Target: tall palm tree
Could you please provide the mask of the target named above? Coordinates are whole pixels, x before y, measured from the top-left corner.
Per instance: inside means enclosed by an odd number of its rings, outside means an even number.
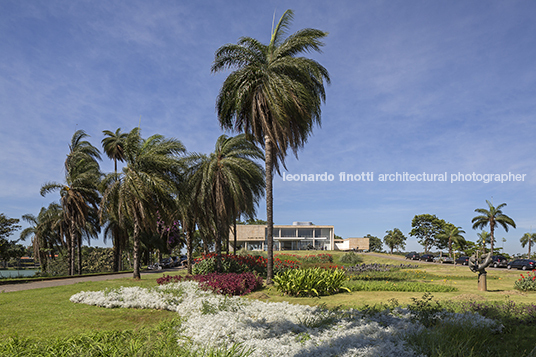
[[[91,145],[88,141],[84,140],[88,136],[83,130],[79,130],[74,133],[69,146],[70,150],[65,162],[65,183],[50,182],[43,185],[40,192],[43,197],[50,192],[59,191],[64,221],[68,224],[67,240],[69,265],[69,274],[73,275],[75,271],[75,250],[78,245],[79,252],[78,273],[81,274],[80,247],[81,237],[86,226],[89,221],[91,210],[97,210],[100,199],[98,188],[101,177],[100,168],[97,160],[100,160],[100,154],[98,149]]]
[[[536,238],[536,233],[525,233],[520,240],[521,243],[523,248],[528,245],[528,257],[530,260],[531,252],[531,246],[533,246],[535,242]]]
[[[182,166],[178,156],[184,153],[185,149],[181,142],[175,139],[166,139],[160,135],[154,135],[144,140],[140,135],[139,128],[135,128],[128,135],[124,143],[125,165],[120,173],[113,173],[106,176],[102,185],[106,188],[102,197],[100,214],[102,219],[105,215],[114,214],[123,228],[132,223],[133,231],[133,253],[134,267],[133,278],[140,279],[140,239],[142,232],[155,232],[157,211],[161,216],[170,216],[175,206],[174,200],[178,190],[181,178]]]
[[[22,215],[22,219],[31,225],[24,229],[20,235],[21,240],[25,241],[28,237],[32,236],[32,243],[34,251],[34,256],[38,259],[42,272],[46,272],[48,260],[54,256],[54,248],[63,245],[62,234],[62,209],[60,205],[56,203],[51,203],[47,208],[42,207],[37,217],[31,214]]]
[[[450,223],[448,223],[443,227],[443,232],[438,235],[438,239],[443,239],[448,240],[449,257],[452,258],[452,244],[454,243],[460,245],[460,242],[465,241],[464,237],[460,234],[467,233],[459,227],[457,227]]]
[[[124,162],[125,159],[124,154],[124,143],[128,134],[121,132],[121,128],[119,128],[114,132],[108,130],[104,130],[103,133],[105,136],[101,142],[104,152],[108,157],[114,161],[114,172],[118,173],[117,172],[117,161]]]
[[[215,246],[217,266],[221,270],[221,261],[222,239],[228,236],[231,224],[237,210],[249,210],[257,204],[263,192],[264,183],[264,171],[261,165],[254,160],[263,160],[262,151],[246,138],[246,134],[241,134],[231,138],[226,135],[221,135],[216,142],[215,151],[208,156],[204,155],[199,156],[196,164],[191,166],[193,189],[192,193],[196,195],[205,211],[212,212],[215,231]]]
[[[490,235],[491,255],[493,255],[494,239],[494,234],[495,226],[498,224],[504,228],[507,233],[508,231],[508,227],[511,226],[516,229],[516,225],[513,219],[503,213],[501,209],[506,206],[506,202],[494,207],[492,203],[487,200],[485,201],[488,205],[488,209],[480,208],[475,209],[475,212],[480,213],[480,215],[473,218],[472,221],[473,225],[473,229],[481,229],[489,225],[490,229]]]
[[[221,47],[216,51],[212,72],[218,72],[228,69],[235,69],[225,80],[219,93],[216,105],[219,121],[222,128],[229,129],[248,134],[265,149],[267,232],[268,263],[267,268],[267,283],[271,284],[273,276],[273,169],[279,170],[279,162],[283,165],[289,147],[297,157],[298,149],[303,147],[316,124],[321,125],[321,105],[325,100],[324,82],[330,82],[328,71],[316,61],[297,55],[313,51],[321,52],[322,40],[328,33],[314,29],[304,29],[284,38],[292,20],[293,14],[292,10],[287,10],[272,31],[270,41],[267,45],[249,37],[241,37],[237,44],[228,44]]]

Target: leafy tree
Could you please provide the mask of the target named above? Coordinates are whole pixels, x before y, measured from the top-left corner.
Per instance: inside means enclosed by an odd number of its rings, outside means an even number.
[[[452,247],[453,243],[458,245],[466,240],[461,234],[466,232],[460,228],[462,227],[457,227],[450,223],[446,223],[443,228],[443,231],[438,234],[437,237],[440,240],[448,240],[449,257],[453,258],[452,257],[452,251],[453,251]]]
[[[179,156],[184,153],[185,149],[181,142],[175,139],[166,139],[160,135],[154,135],[145,140],[141,138],[139,128],[134,128],[128,135],[124,143],[125,165],[120,173],[108,174],[105,178],[103,184],[105,188],[101,203],[100,214],[102,220],[105,215],[112,215],[117,218],[119,224],[124,230],[131,225],[133,234],[133,254],[134,266],[133,279],[140,279],[140,238],[143,231],[152,233],[156,229],[157,211],[164,218],[171,217],[176,208],[175,199],[178,193],[183,168]]]
[[[407,238],[404,235],[398,228],[396,228],[393,230],[386,231],[386,236],[384,236],[383,241],[387,246],[390,250],[391,255],[392,254],[394,249],[400,250],[405,248],[405,242]]]
[[[202,155],[192,167],[193,194],[197,196],[205,212],[205,217],[209,211],[213,213],[212,221],[204,222],[212,227],[215,234],[215,248],[218,271],[221,271],[221,261],[222,239],[228,236],[231,222],[235,221],[235,215],[237,211],[254,213],[254,209],[263,192],[264,183],[264,169],[255,161],[263,158],[262,152],[246,138],[245,134],[241,134],[231,138],[226,135],[221,135],[216,142],[215,151],[208,156]]]
[[[42,196],[54,191],[59,191],[64,221],[68,224],[67,239],[69,266],[69,274],[73,275],[75,271],[75,252],[78,245],[78,271],[81,275],[81,243],[84,232],[100,230],[98,226],[89,227],[87,223],[98,223],[90,217],[94,215],[91,210],[97,211],[100,198],[98,187],[101,177],[100,167],[97,161],[100,157],[99,150],[83,139],[89,136],[83,130],[79,130],[74,133],[69,146],[70,151],[65,161],[65,183],[49,182],[42,186],[40,192]]]
[[[56,203],[51,203],[47,208],[42,207],[37,217],[30,214],[23,215],[22,219],[31,225],[24,229],[20,235],[20,239],[24,241],[31,236],[34,256],[38,259],[42,272],[46,272],[48,261],[53,258],[55,247],[58,251],[60,246],[64,245],[63,239],[63,231],[65,224],[63,217],[62,207]]]
[[[16,231],[20,229],[22,227],[21,226],[17,224],[19,223],[20,219],[10,218],[6,217],[4,213],[0,213],[0,239],[4,240]]]
[[[528,258],[532,257],[531,256],[531,248],[534,244],[536,239],[536,233],[525,233],[520,240],[521,244],[524,249],[528,244]]]
[[[380,238],[368,234],[363,238],[369,238],[369,251],[372,252],[381,252],[383,244]]]
[[[474,211],[480,214],[472,219],[473,229],[481,229],[489,225],[490,229],[490,237],[491,253],[493,256],[494,246],[494,235],[495,227],[497,224],[501,226],[508,232],[508,227],[511,226],[516,229],[516,225],[513,219],[503,213],[501,209],[506,206],[506,202],[494,207],[492,203],[487,200],[485,201],[488,205],[488,209],[478,208]]]
[[[423,245],[425,253],[428,253],[429,249],[433,246],[437,244],[437,236],[442,232],[443,228],[446,223],[444,220],[440,219],[434,215],[426,214],[421,214],[414,217],[412,221],[412,229],[409,235],[417,238],[419,243],[419,244]]]
[[[287,9],[272,32],[270,42],[266,45],[251,37],[241,37],[237,44],[228,44],[221,47],[216,51],[212,72],[218,72],[228,69],[235,69],[225,80],[219,93],[216,105],[220,125],[225,129],[230,129],[248,134],[265,149],[267,229],[267,283],[272,284],[273,273],[273,169],[279,170],[279,163],[283,164],[289,147],[297,157],[298,149],[304,146],[315,124],[321,124],[321,105],[325,98],[324,82],[329,82],[329,75],[326,69],[314,60],[296,56],[303,52],[320,51],[322,44],[321,39],[327,36],[326,32],[313,29],[304,29],[284,38],[293,16],[293,12]]]

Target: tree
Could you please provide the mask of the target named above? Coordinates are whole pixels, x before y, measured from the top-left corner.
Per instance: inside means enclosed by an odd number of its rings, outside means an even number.
[[[381,240],[377,237],[368,234],[363,238],[369,238],[369,251],[372,252],[381,252],[382,250],[382,246],[383,244]]]
[[[437,235],[441,233],[446,222],[444,220],[440,219],[434,215],[426,214],[420,214],[422,215],[417,215],[413,218],[412,223],[413,228],[409,234],[411,236],[415,236],[418,240],[419,244],[423,245],[425,253],[428,253],[429,248],[437,244]]]
[[[489,233],[489,232],[483,230],[481,233],[477,233],[478,238],[476,243],[479,245],[481,250],[485,253],[486,251],[486,244],[491,243],[491,237]]]
[[[7,238],[16,231],[22,227],[18,224],[20,219],[6,217],[3,213],[0,213],[0,259],[4,260],[4,262],[9,259],[10,255],[10,251],[12,250],[12,245],[17,242],[9,241],[8,242]]]
[[[114,215],[123,229],[132,224],[133,236],[133,254],[134,266],[133,279],[140,279],[140,238],[142,231],[149,232],[154,232],[156,228],[157,212],[164,218],[171,217],[175,209],[175,198],[178,194],[183,168],[179,156],[184,153],[185,149],[181,142],[175,139],[166,139],[160,135],[154,135],[145,140],[141,138],[139,128],[134,128],[128,135],[124,143],[125,165],[120,173],[112,173],[107,175],[103,182],[104,192],[101,203],[100,214],[101,220],[107,215]]]
[[[390,253],[392,254],[394,249],[400,250],[405,248],[405,242],[407,238],[405,237],[401,231],[397,228],[393,230],[386,231],[386,236],[384,236],[383,240],[386,245],[390,248]]]
[[[62,238],[64,225],[62,207],[56,203],[51,203],[47,208],[42,207],[37,217],[31,214],[22,215],[23,220],[31,225],[24,229],[20,235],[20,239],[24,241],[32,235],[32,244],[35,257],[38,259],[42,273],[47,271],[48,262],[54,255],[54,248],[64,244]]]
[[[19,219],[11,218],[6,217],[4,213],[0,213],[0,239],[4,239],[4,240],[16,231],[20,229],[22,227],[18,224],[20,220]]]
[[[528,257],[530,260],[531,254],[531,248],[534,244],[536,239],[536,233],[525,233],[520,240],[521,243],[523,248],[528,245]]]
[[[478,208],[474,211],[480,214],[472,219],[473,229],[481,229],[489,225],[490,229],[490,235],[491,255],[493,255],[494,245],[494,231],[497,224],[501,226],[508,232],[509,225],[516,229],[516,225],[513,219],[503,213],[501,209],[506,206],[506,202],[494,207],[492,203],[487,200],[485,201],[488,205],[488,209]]]
[[[114,161],[114,172],[118,173],[117,172],[117,161],[124,162],[125,158],[124,153],[124,143],[128,135],[127,133],[121,133],[121,128],[118,128],[115,133],[108,130],[104,130],[103,133],[105,137],[101,142],[104,152],[108,157]]]
[[[452,247],[453,243],[458,245],[466,239],[460,234],[464,233],[466,232],[460,228],[462,227],[457,227],[450,223],[446,223],[443,228],[443,231],[438,234],[437,237],[439,239],[448,241],[449,257],[453,258],[452,257],[452,251],[453,251]]]
[[[192,192],[198,199],[206,217],[209,212],[213,214],[211,222],[205,222],[215,228],[215,251],[218,270],[221,270],[221,261],[222,239],[228,236],[231,223],[236,220],[236,212],[244,212],[254,217],[255,207],[262,196],[264,184],[264,169],[254,160],[262,160],[263,156],[261,151],[246,138],[244,133],[231,138],[226,135],[221,135],[216,142],[215,151],[208,156],[200,155],[196,163],[191,167],[193,188]]]
[[[97,211],[100,198],[98,187],[101,177],[100,167],[97,160],[100,160],[100,153],[98,149],[91,145],[88,141],[84,140],[88,135],[83,130],[79,130],[74,133],[69,146],[69,153],[65,161],[65,183],[49,182],[42,186],[40,192],[42,196],[54,191],[59,191],[64,221],[68,224],[67,240],[69,267],[69,274],[74,276],[75,268],[75,250],[78,245],[78,273],[81,274],[81,243],[84,230],[88,229],[87,223],[90,222],[91,210]],[[92,227],[96,230],[101,229],[98,227]]]
[[[293,16],[293,12],[287,9],[272,32],[270,42],[266,45],[251,37],[241,37],[237,44],[227,44],[216,50],[212,73],[230,69],[235,69],[225,80],[219,93],[216,105],[220,125],[224,129],[230,129],[248,134],[265,149],[266,193],[267,229],[267,283],[272,284],[273,271],[273,169],[279,170],[279,163],[285,166],[284,161],[288,148],[292,149],[297,158],[297,151],[304,146],[314,126],[321,123],[321,105],[325,100],[324,82],[330,83],[329,75],[326,69],[314,60],[296,55],[313,51],[321,52],[322,40],[328,33],[319,30],[311,29],[304,29],[284,38]]]

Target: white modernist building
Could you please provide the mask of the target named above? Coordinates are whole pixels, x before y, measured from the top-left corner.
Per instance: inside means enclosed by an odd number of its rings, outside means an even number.
[[[303,250],[307,249],[326,250],[335,250],[334,239],[334,226],[330,225],[315,225],[311,222],[295,222],[291,225],[274,225],[273,234],[273,250]],[[244,248],[248,250],[266,250],[267,229],[267,225],[237,225],[237,249]],[[231,228],[229,239],[232,245],[234,238],[234,230]]]

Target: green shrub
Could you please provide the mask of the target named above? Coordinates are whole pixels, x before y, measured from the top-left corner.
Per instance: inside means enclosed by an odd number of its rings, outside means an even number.
[[[353,266],[362,263],[363,261],[362,257],[354,252],[348,252],[343,255],[340,259],[340,263],[343,264]]]
[[[347,279],[344,271],[340,269],[328,270],[320,268],[309,268],[307,269],[290,269],[285,272],[278,274],[274,277],[274,281],[277,285],[276,288],[282,293],[286,295],[297,296],[312,296],[331,295],[337,293],[341,289],[350,290],[341,286]]]
[[[514,284],[514,288],[518,290],[525,291],[536,291],[536,275],[533,270],[533,274],[532,275],[529,271],[526,276],[523,274],[521,274],[521,278],[517,280]]]

